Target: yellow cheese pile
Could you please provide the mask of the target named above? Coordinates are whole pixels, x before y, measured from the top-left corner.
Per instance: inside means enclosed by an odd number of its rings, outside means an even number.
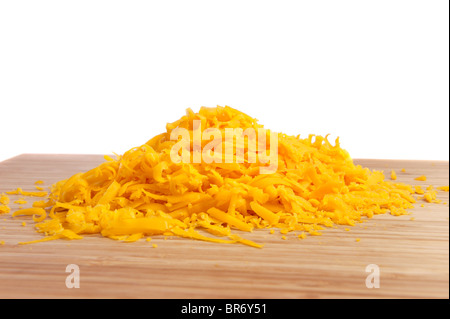
[[[243,238],[242,234],[261,228],[279,228],[283,234],[294,231],[301,231],[300,238],[304,238],[304,232],[317,236],[319,230],[336,225],[355,225],[364,216],[369,218],[377,214],[390,213],[394,215],[407,214],[406,209],[412,208],[414,190],[412,186],[385,180],[384,173],[355,165],[347,152],[340,147],[338,138],[333,145],[324,137],[311,135],[305,138],[267,131],[278,136],[278,168],[273,174],[260,174],[261,162],[227,163],[175,163],[171,158],[171,150],[178,141],[170,139],[170,133],[176,128],[186,128],[192,134],[194,120],[201,121],[202,129],[217,128],[222,132],[227,128],[257,129],[262,127],[255,119],[230,107],[204,108],[197,113],[188,110],[186,115],[174,123],[167,124],[167,131],[153,138],[143,145],[132,149],[115,159],[105,156],[105,162],[89,171],[76,174],[53,185],[48,201],[34,202],[33,208],[17,211],[13,215],[33,215],[37,230],[47,236],[35,242],[60,238],[80,239],[82,234],[100,234],[106,237],[132,242],[146,236],[159,235],[171,235],[221,243],[241,243],[260,248],[262,245]],[[25,194],[19,188],[15,194]]]

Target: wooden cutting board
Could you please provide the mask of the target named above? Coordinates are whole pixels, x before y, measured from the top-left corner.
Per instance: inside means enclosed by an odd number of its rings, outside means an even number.
[[[155,236],[150,243],[143,240],[132,243],[125,243],[93,235],[74,241],[60,240],[28,245],[17,245],[21,241],[39,239],[42,235],[35,232],[31,217],[11,217],[11,214],[0,216],[0,240],[5,242],[0,247],[0,298],[290,298],[449,298],[449,192],[438,192],[438,198],[444,202],[440,204],[418,203],[408,216],[395,217],[390,215],[375,216],[345,231],[345,226],[324,230],[322,236],[310,236],[301,241],[293,234],[287,234],[287,240],[282,240],[280,232],[271,235],[267,229],[241,234],[247,238],[266,245],[262,250],[241,245],[218,244],[173,237]],[[100,155],[44,155],[24,154],[0,163],[0,193],[21,187],[25,190],[35,190],[34,181],[43,180],[46,187],[75,173],[93,168],[104,160]],[[355,160],[355,162],[369,168],[383,170],[388,174],[392,168],[396,170],[399,182],[425,186],[431,185],[438,186],[449,185],[449,162],[436,161]],[[66,277],[73,274],[65,270],[70,263],[79,266],[79,288],[66,288]],[[371,264],[378,265],[380,288],[366,287],[366,278],[373,272],[366,272],[366,267]],[[415,177],[424,174],[429,178],[426,182],[413,181]],[[12,211],[19,206],[13,202],[21,196],[10,196]],[[35,198],[31,199],[24,207],[28,207]]]

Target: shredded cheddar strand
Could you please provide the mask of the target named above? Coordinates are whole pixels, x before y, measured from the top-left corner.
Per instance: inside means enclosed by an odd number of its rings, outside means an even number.
[[[96,234],[130,243],[146,236],[159,235],[174,236],[218,243],[238,243],[261,249],[262,245],[238,236],[235,231],[248,232],[263,228],[279,228],[282,234],[299,231],[298,239],[306,238],[306,233],[319,236],[324,228],[339,225],[353,226],[364,218],[380,214],[404,215],[416,200],[412,196],[418,190],[409,185],[385,180],[383,172],[370,170],[354,163],[347,151],[341,148],[338,137],[333,146],[326,137],[310,135],[305,138],[278,133],[267,130],[266,134],[275,134],[278,139],[278,167],[273,173],[259,174],[260,168],[270,166],[258,160],[252,163],[249,159],[249,140],[243,143],[244,160],[225,163],[218,157],[208,163],[204,160],[177,163],[171,160],[172,149],[178,141],[171,139],[171,133],[178,128],[186,128],[193,137],[193,120],[201,121],[202,129],[215,128],[224,134],[226,128],[254,129],[263,128],[255,119],[233,108],[220,106],[215,108],[202,107],[197,114],[188,108],[185,116],[174,122],[166,124],[166,132],[159,134],[140,146],[132,148],[115,159],[105,155],[105,162],[86,172],[78,173],[53,185],[50,194],[43,192],[25,192],[20,188],[7,194],[48,197],[47,201],[34,202],[33,208],[17,211],[14,215],[32,215],[36,222],[36,229],[47,237],[24,244],[57,239],[81,239],[83,234]],[[232,155],[235,160],[240,156],[236,150]],[[204,140],[201,146],[205,146],[210,141]]]
[[[422,175],[417,177],[416,176],[415,180],[420,181],[426,181],[427,179],[425,175]]]
[[[20,188],[17,188],[17,190],[10,191],[6,192],[7,194],[12,195],[20,195],[29,196],[44,197],[48,196],[48,193],[46,192],[34,192],[24,191]]]
[[[21,215],[26,215],[33,216],[33,220],[36,222],[40,222],[44,220],[46,217],[46,213],[44,209],[42,208],[26,208],[28,209],[23,209],[15,211],[12,215],[12,217],[20,216]]]

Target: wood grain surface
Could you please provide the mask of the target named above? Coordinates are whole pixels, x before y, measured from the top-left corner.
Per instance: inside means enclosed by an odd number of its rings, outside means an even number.
[[[241,245],[218,244],[174,237],[154,236],[150,243],[143,240],[132,243],[119,242],[96,235],[87,235],[81,240],[58,240],[29,245],[17,245],[21,241],[38,239],[43,236],[35,231],[31,217],[13,217],[9,214],[0,216],[0,240],[5,242],[0,247],[0,298],[228,298],[449,298],[449,192],[438,192],[439,204],[420,202],[411,211],[411,215],[396,217],[389,215],[376,216],[344,231],[345,226],[324,230],[322,236],[309,236],[301,241],[292,234],[287,234],[287,240],[282,240],[280,232],[271,235],[267,229],[241,234],[247,238],[266,245],[262,250]],[[93,168],[104,160],[100,155],[48,155],[24,154],[0,163],[0,193],[21,187],[25,190],[35,190],[34,181],[43,180],[46,187],[75,173]],[[355,160],[359,165],[385,171],[387,176],[391,169],[396,169],[399,182],[425,186],[448,186],[449,163],[440,161]],[[374,263],[380,268],[380,288],[366,288],[366,267]],[[67,288],[65,283],[68,274],[65,267],[70,264],[77,264],[80,270],[80,288]],[[10,196],[12,212],[19,207],[13,202],[22,196]],[[426,182],[416,182],[413,178],[423,174],[429,178]],[[30,201],[22,207],[29,207],[35,198],[26,197]]]

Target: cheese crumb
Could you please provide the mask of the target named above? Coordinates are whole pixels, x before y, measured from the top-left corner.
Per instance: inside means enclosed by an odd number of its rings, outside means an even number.
[[[396,180],[397,178],[397,176],[394,170],[392,170],[391,173],[391,180]]]

